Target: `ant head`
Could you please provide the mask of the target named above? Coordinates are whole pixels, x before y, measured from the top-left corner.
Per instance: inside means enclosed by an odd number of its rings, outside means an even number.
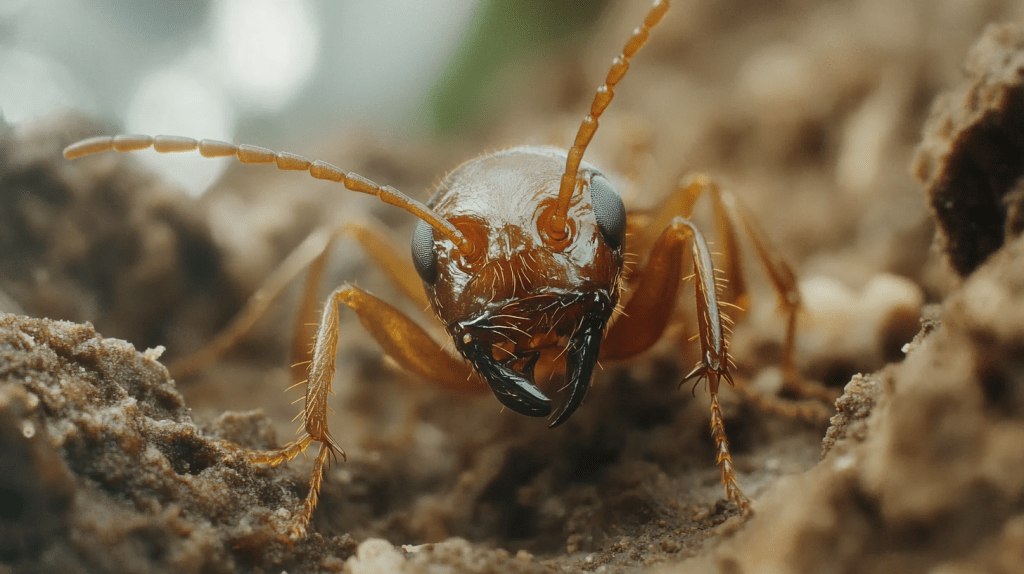
[[[450,173],[439,185],[427,206],[441,219],[451,224],[471,247],[467,252],[437,232],[435,227],[424,221],[418,223],[412,240],[412,260],[427,289],[446,300],[443,308],[478,297],[492,302],[508,300],[541,290],[570,289],[581,283],[600,286],[609,292],[616,278],[611,270],[620,264],[624,248],[626,217],[624,205],[611,181],[592,165],[582,163],[579,173],[581,192],[573,197],[565,218],[565,234],[559,236],[549,233],[557,208],[559,176],[567,154],[557,148],[522,146],[471,160]]]
[[[544,417],[551,412],[550,402],[534,384],[533,367],[539,355],[553,349],[565,349],[571,392],[558,424],[578,405],[589,383],[604,327],[616,305],[624,252],[626,213],[619,195],[607,177],[591,165],[581,164],[579,174],[582,190],[571,202],[565,220],[566,235],[552,238],[548,225],[557,207],[559,178],[566,158],[565,151],[554,148],[524,146],[477,158],[452,171],[440,184],[427,206],[455,227],[473,247],[468,256],[424,221],[418,224],[412,240],[412,257],[435,312],[461,351],[505,406],[522,414]]]

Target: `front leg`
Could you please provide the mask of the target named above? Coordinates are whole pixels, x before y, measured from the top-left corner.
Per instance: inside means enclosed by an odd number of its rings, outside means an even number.
[[[329,432],[327,416],[329,409],[327,401],[334,375],[337,352],[340,306],[344,305],[356,312],[361,322],[385,352],[404,369],[427,381],[453,392],[476,394],[488,390],[473,374],[470,366],[464,361],[451,356],[411,319],[390,305],[358,288],[345,284],[335,290],[328,298],[313,342],[313,350],[306,381],[305,404],[301,412],[301,437],[279,449],[263,452],[249,452],[252,462],[276,466],[304,452],[314,441],[322,445],[313,463],[309,490],[301,512],[294,520],[291,530],[294,538],[303,536],[318,500],[324,466],[328,458],[345,457],[344,453]]]
[[[702,233],[688,219],[675,217],[657,239],[645,268],[641,271],[632,296],[607,332],[602,349],[602,357],[617,359],[627,358],[645,351],[660,338],[674,309],[682,273],[683,251],[689,242],[693,262],[699,343],[701,347],[701,361],[681,382],[694,378],[707,380],[711,401],[711,431],[717,450],[716,461],[719,466],[727,498],[734,501],[744,513],[750,513],[750,502],[740,489],[730,454],[718,397],[720,378],[732,384],[729,368],[731,364],[724,322],[726,318],[719,308],[719,289],[708,245]]]
[[[785,401],[753,394],[740,386],[739,391],[761,408],[790,417],[821,421],[830,417],[830,406],[838,396],[838,392],[802,377],[797,368],[795,358],[797,317],[802,307],[802,299],[792,267],[773,245],[753,214],[738,197],[721,188],[707,175],[698,174],[685,178],[654,215],[651,224],[638,231],[633,248],[642,254],[645,249],[651,249],[657,233],[675,216],[690,217],[697,201],[703,196],[708,196],[714,216],[718,250],[716,268],[723,283],[719,298],[722,305],[732,307],[734,318],[739,319],[750,301],[741,263],[740,237],[745,236],[777,295],[778,307],[785,316],[785,331],[782,350],[783,385],[780,393],[783,397],[812,400],[808,401]]]

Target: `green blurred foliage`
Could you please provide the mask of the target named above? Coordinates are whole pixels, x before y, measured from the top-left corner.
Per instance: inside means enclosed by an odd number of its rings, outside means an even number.
[[[529,53],[541,50],[564,50],[580,43],[588,36],[608,4],[608,0],[481,0],[476,7],[466,33],[453,53],[430,96],[430,115],[436,132],[449,135],[463,131],[476,123],[489,103],[506,99],[508,94],[499,93],[493,86],[497,73],[508,64]]]

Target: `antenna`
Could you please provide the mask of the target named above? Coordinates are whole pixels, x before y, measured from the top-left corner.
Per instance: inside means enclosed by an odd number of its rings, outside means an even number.
[[[546,230],[549,236],[557,240],[564,239],[568,233],[566,226],[566,220],[572,197],[579,186],[577,182],[577,173],[585,151],[597,130],[599,118],[614,97],[614,88],[627,72],[630,59],[646,44],[650,32],[661,20],[669,8],[669,0],[656,0],[644,20],[641,26],[636,28],[624,47],[621,54],[615,57],[603,85],[598,88],[594,97],[589,115],[584,118],[576,135],[573,146],[569,150],[564,174],[562,175],[556,207]]]
[[[107,151],[129,152],[152,148],[159,153],[178,153],[198,150],[204,158],[234,157],[243,164],[264,164],[275,163],[278,169],[292,171],[306,171],[314,178],[340,183],[350,190],[376,196],[384,203],[396,206],[414,215],[427,223],[456,245],[464,256],[470,256],[475,248],[472,242],[449,222],[424,205],[390,186],[381,186],[357,174],[345,172],[329,163],[319,160],[311,161],[301,156],[286,152],[278,152],[262,147],[245,144],[237,145],[216,140],[204,139],[200,141],[187,137],[162,135],[154,136],[134,135],[101,136],[82,140],[65,148],[63,154],[66,159],[74,159]]]

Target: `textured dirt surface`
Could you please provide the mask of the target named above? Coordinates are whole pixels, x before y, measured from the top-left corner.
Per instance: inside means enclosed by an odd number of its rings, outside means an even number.
[[[916,176],[926,185],[932,209],[938,222],[949,258],[959,274],[968,275],[1006,241],[1019,235],[1024,228],[1024,191],[1021,187],[1024,164],[1021,159],[1024,151],[1024,124],[1024,41],[1024,34],[1017,26],[1005,25],[991,28],[969,54],[965,66],[969,81],[955,91],[943,95],[936,103],[924,129],[924,139],[914,167]]]
[[[330,468],[309,538],[292,545],[283,540],[283,525],[306,491],[308,464],[300,459],[277,469],[253,467],[231,444],[260,449],[286,441],[294,429],[287,352],[297,287],[235,349],[202,373],[171,382],[162,362],[186,355],[211,339],[290,250],[318,225],[375,220],[403,253],[414,222],[403,213],[290,173],[241,166],[196,201],[148,175],[128,156],[106,155],[72,163],[60,158],[60,147],[83,136],[117,131],[68,114],[16,128],[0,122],[0,312],[0,353],[0,455],[8,472],[0,473],[0,571],[33,572],[395,572],[675,572],[1017,572],[1024,568],[1024,262],[1024,243],[1014,238],[1018,185],[999,158],[1021,111],[1006,94],[1019,93],[1020,30],[995,27],[969,50],[989,22],[1019,18],[1024,8],[1013,2],[893,3],[866,1],[811,6],[801,2],[676,4],[629,72],[603,122],[587,159],[622,175],[624,198],[633,210],[655,206],[687,171],[708,170],[753,209],[778,249],[796,265],[804,300],[795,359],[802,375],[841,396],[836,406],[777,398],[783,321],[756,260],[745,265],[755,298],[732,338],[739,392],[724,391],[725,422],[744,490],[754,501],[755,516],[744,522],[722,496],[709,433],[707,393],[676,388],[693,363],[687,293],[664,341],[638,360],[604,365],[585,404],[560,430],[505,411],[491,396],[452,398],[396,370],[350,315],[343,319],[331,428],[349,459]],[[647,6],[612,5],[590,42],[556,56],[538,55],[498,81],[512,98],[494,107],[493,122],[455,140],[351,134],[299,150],[423,198],[441,174],[483,151],[525,143],[566,145],[606,67]],[[332,258],[329,282],[353,281],[419,316],[353,243],[341,243]],[[930,205],[957,218],[935,249]],[[954,205],[983,205],[1004,219],[934,205],[943,192]],[[694,218],[710,230],[714,221],[701,207]]]
[[[298,503],[287,484],[254,470],[238,449],[219,445],[217,437],[259,448],[273,442],[273,432],[266,420],[259,415],[224,415],[204,429],[197,427],[164,367],[157,362],[159,350],[141,354],[122,340],[100,338],[89,325],[32,319],[0,314],[0,332],[4,469],[2,496],[2,560],[19,571],[155,571],[176,572],[231,571],[253,563],[276,563],[286,569],[300,563],[311,547],[325,547],[324,539],[313,536],[290,548],[273,542],[272,534],[288,516],[275,511]],[[337,552],[347,541],[334,540],[331,545]]]

